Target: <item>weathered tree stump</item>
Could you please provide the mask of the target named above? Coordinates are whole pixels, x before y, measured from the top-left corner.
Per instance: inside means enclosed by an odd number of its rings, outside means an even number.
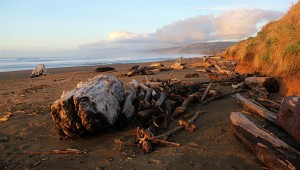
[[[122,83],[112,76],[102,75],[94,77],[91,81],[83,83],[77,85],[77,88],[67,92],[63,93],[60,99],[54,102],[55,103],[51,106],[51,110],[52,120],[54,121],[56,129],[58,130],[60,136],[64,138],[70,138],[79,137],[84,135],[101,131],[106,129],[114,125],[118,117],[122,111],[122,105],[125,99],[124,89]]]
[[[277,120],[280,126],[283,128],[300,144],[300,97],[298,96],[289,96],[284,98],[281,104],[279,113],[278,114]]]
[[[271,134],[253,121],[246,115],[242,113],[238,112],[232,112],[230,117],[234,132],[241,139],[244,144],[252,150],[260,161],[270,169],[282,170],[285,169],[300,169],[300,161],[299,163],[300,157],[299,152],[275,136]]]
[[[46,69],[44,64],[40,64],[39,66],[34,69],[33,70],[31,74],[30,78],[38,77],[45,74],[46,73]]]

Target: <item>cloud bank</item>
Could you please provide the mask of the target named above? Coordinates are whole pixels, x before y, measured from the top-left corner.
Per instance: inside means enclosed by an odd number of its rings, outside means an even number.
[[[206,15],[202,15],[174,22],[157,29],[154,33],[134,33],[122,31],[114,32],[110,33],[107,40],[103,40],[93,43],[80,46],[80,49],[145,49],[160,48],[204,42],[217,41],[240,40],[248,37],[258,32],[260,28],[259,25],[266,22],[278,19],[283,15],[283,13],[269,10],[251,9],[240,9],[236,10],[226,11],[217,16],[213,14]]]

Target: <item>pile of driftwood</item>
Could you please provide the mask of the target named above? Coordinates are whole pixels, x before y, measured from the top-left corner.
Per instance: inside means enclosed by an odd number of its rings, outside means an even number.
[[[249,92],[241,94],[239,93],[235,95],[237,102],[251,113],[235,112],[231,113],[230,117],[233,127],[235,133],[243,142],[247,146],[256,154],[257,158],[269,168],[272,169],[300,169],[300,154],[298,150],[300,145],[300,97],[294,96],[285,97],[281,103],[269,99],[269,92],[274,92],[278,91],[278,85],[275,79],[267,77],[251,77],[239,84],[232,87],[237,88],[241,88],[246,85],[251,89]],[[293,137],[296,141],[288,143],[274,133],[269,132],[265,127],[267,127],[266,122],[272,127],[278,129],[282,134],[284,130]],[[267,122],[261,121],[258,117],[263,118]]]
[[[113,126],[119,129],[125,128],[127,124],[133,121],[140,127],[137,130],[137,141],[142,147],[145,152],[151,152],[154,145],[164,145],[179,146],[180,144],[165,141],[169,136],[175,133],[179,130],[184,129],[191,132],[197,128],[192,124],[200,114],[204,113],[203,110],[191,115],[185,115],[187,117],[193,117],[189,121],[179,120],[178,125],[175,129],[169,129],[169,125],[171,121],[183,115],[191,103],[198,103],[203,105],[214,100],[239,92],[244,90],[236,90],[226,93],[222,93],[214,89],[215,82],[188,82],[170,78],[166,80],[145,80],[145,82],[138,82],[133,79],[130,86],[131,90],[125,90],[122,83],[113,76],[101,75],[87,82],[78,84],[76,88],[68,92],[64,92],[59,100],[55,101],[51,108],[51,114],[57,130],[62,138],[74,138],[83,136],[102,131]],[[226,80],[232,82],[239,82],[242,80]]]
[[[131,68],[131,70],[130,68],[126,74],[121,74],[118,76],[122,77],[124,76],[127,77],[131,77],[137,75],[153,75],[156,73],[154,72],[159,72],[175,70],[181,70],[185,68],[186,63],[183,62],[183,58],[182,57],[178,59],[170,66],[167,66],[160,63],[153,63],[148,66],[144,66],[136,65]]]

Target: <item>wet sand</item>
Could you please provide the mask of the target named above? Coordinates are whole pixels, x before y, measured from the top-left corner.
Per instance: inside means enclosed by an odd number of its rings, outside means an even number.
[[[0,117],[11,113],[13,116],[6,121],[0,123],[0,169],[114,169],[262,169],[263,166],[249,149],[245,147],[234,134],[231,128],[229,116],[232,111],[239,111],[243,109],[235,102],[233,97],[229,96],[209,104],[202,107],[196,104],[189,107],[187,113],[193,113],[201,109],[205,110],[206,114],[200,116],[195,122],[197,130],[192,133],[185,131],[180,131],[176,135],[169,138],[169,141],[179,143],[183,146],[177,147],[157,147],[153,153],[149,154],[144,154],[141,149],[133,146],[125,146],[121,147],[113,141],[118,140],[125,142],[133,142],[136,127],[132,125],[121,131],[117,131],[111,129],[103,133],[80,139],[72,140],[60,140],[53,123],[50,114],[50,107],[52,103],[60,97],[63,91],[70,90],[74,88],[78,82],[86,80],[100,74],[108,74],[116,76],[125,72],[135,64],[108,65],[117,69],[115,72],[97,73],[93,71],[99,66],[47,69],[49,75],[31,79],[29,78],[31,71],[21,71],[4,73],[0,73]],[[31,152],[51,151],[56,149],[63,150],[68,148],[79,149],[87,153],[75,155],[69,154],[32,154]],[[182,80],[199,81],[204,81],[208,78],[204,74],[199,78],[187,79],[183,77],[188,73],[196,73],[195,69],[187,69],[179,71],[175,71],[172,76]],[[154,78],[167,79],[171,72],[159,72],[155,75],[147,76],[149,79]],[[144,76],[136,76],[132,77],[118,77],[122,81],[128,82],[134,79],[140,81],[144,81]],[[163,64],[169,65],[175,61],[162,61]],[[195,62],[197,59],[184,60],[189,63]],[[173,121],[171,126],[176,126],[177,121]],[[140,65],[149,65],[149,63],[143,63]],[[221,86],[218,88],[225,88]]]

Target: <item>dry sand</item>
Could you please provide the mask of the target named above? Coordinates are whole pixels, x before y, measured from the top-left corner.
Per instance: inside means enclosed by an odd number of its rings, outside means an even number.
[[[193,113],[203,108],[207,113],[198,118],[195,123],[197,130],[192,133],[185,131],[180,131],[174,136],[169,138],[169,141],[181,143],[181,147],[157,147],[153,153],[149,154],[144,154],[141,149],[131,146],[123,146],[122,148],[113,140],[118,139],[125,142],[131,142],[134,140],[135,128],[133,125],[121,131],[116,131],[112,129],[104,133],[85,138],[74,140],[60,140],[50,116],[50,106],[54,101],[58,99],[64,90],[70,90],[74,88],[78,82],[85,81],[101,73],[92,72],[97,66],[79,67],[70,68],[48,69],[49,75],[36,78],[30,79],[30,71],[21,71],[5,73],[0,73],[0,117],[12,112],[13,116],[8,121],[0,122],[0,169],[120,169],[261,169],[263,166],[249,149],[245,147],[233,133],[231,128],[229,116],[232,111],[240,111],[242,109],[231,96],[222,99],[211,103],[203,107],[197,105],[193,105],[188,109],[188,113]],[[88,152],[81,155],[59,154],[49,154],[41,155],[28,153],[35,151],[39,152],[44,151],[51,151],[56,149],[63,150],[69,148],[78,149]],[[104,74],[116,75],[127,72],[126,70],[135,64],[124,64],[120,65],[108,65],[116,68],[117,72],[109,72]],[[188,73],[196,73],[195,69],[186,69],[181,71],[176,71],[172,76],[181,79]],[[147,78],[159,78],[164,79],[169,77],[170,72],[161,72]],[[129,82],[132,78],[142,81],[145,76],[136,76],[134,77],[121,77],[120,80]],[[197,81],[206,80],[205,75],[201,78],[187,79],[193,81]],[[169,65],[174,61],[164,61],[163,64]],[[189,59],[188,63],[194,62],[198,59]],[[143,63],[144,66],[150,63]],[[172,125],[175,126],[175,120]]]

